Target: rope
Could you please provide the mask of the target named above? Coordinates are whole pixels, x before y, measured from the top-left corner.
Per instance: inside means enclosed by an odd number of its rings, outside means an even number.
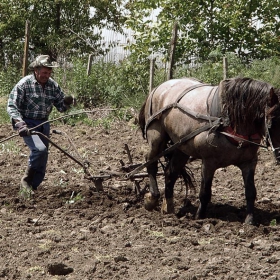
[[[29,129],[31,132],[35,129],[47,123],[49,123],[60,120],[66,118],[81,114],[97,112],[98,111],[114,111],[118,109],[95,109],[93,110],[84,110],[80,112],[76,112],[59,117],[51,120],[48,120],[34,127]],[[16,133],[0,141],[0,144],[13,138],[19,135]]]
[[[208,123],[180,139],[180,140],[163,151],[153,158],[139,166],[135,169],[129,173],[124,176],[128,179],[132,177],[131,176],[148,166],[154,162],[158,160],[162,157],[176,149],[185,142],[194,137],[202,132],[207,130],[214,126],[221,124],[221,119],[217,119],[217,120],[213,122],[213,124]]]

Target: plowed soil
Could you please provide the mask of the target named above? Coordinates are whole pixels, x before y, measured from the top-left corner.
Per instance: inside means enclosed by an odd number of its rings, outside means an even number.
[[[147,145],[136,125],[125,122],[116,122],[108,128],[80,125],[52,124],[52,128],[65,132],[72,140],[72,145],[64,135],[52,134],[51,140],[74,156],[90,162],[89,173],[94,176],[107,176],[101,185],[96,183],[85,175],[82,167],[60,151],[51,144],[46,178],[32,197],[24,197],[19,191],[21,177],[26,167],[29,153],[21,138],[17,137],[0,144],[0,223],[0,279],[90,279],[232,279],[280,279],[280,169],[275,163],[272,152],[262,148],[259,152],[259,161],[256,172],[256,184],[258,195],[256,203],[256,226],[243,225],[246,213],[244,190],[240,171],[232,166],[217,170],[214,180],[212,201],[209,206],[206,220],[195,220],[194,215],[197,209],[200,180],[200,161],[194,161],[188,165],[195,177],[197,190],[189,194],[189,203],[182,209],[186,193],[186,189],[182,179],[178,180],[175,189],[175,214],[162,215],[160,209],[149,212],[143,208],[143,197],[147,184],[147,178],[131,181],[124,178],[131,163],[124,147],[127,143],[134,164],[143,163]],[[10,125],[3,125],[0,132],[0,140],[13,134]],[[163,193],[163,177],[159,175],[160,189]],[[140,188],[141,193],[137,192],[136,183]]]

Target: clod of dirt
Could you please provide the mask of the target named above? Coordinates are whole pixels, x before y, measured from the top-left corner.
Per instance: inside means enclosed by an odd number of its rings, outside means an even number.
[[[207,219],[194,220],[199,202],[199,193],[187,192],[184,180],[180,178],[174,188],[174,207],[179,216],[172,214],[163,215],[160,210],[164,193],[164,176],[158,176],[161,198],[156,209],[150,212],[144,209],[144,195],[148,190],[149,182],[148,177],[139,179],[139,192],[134,192],[134,182],[113,176],[109,179],[103,180],[103,191],[97,191],[93,181],[87,180],[81,167],[51,145],[46,177],[31,200],[25,200],[19,197],[20,181],[27,165],[29,152],[22,139],[19,137],[11,141],[6,142],[0,146],[0,239],[1,243],[0,262],[0,279],[21,280],[25,279],[44,280],[48,279],[71,280],[99,280],[118,279],[165,280],[169,279],[186,280],[257,279],[280,280],[280,168],[275,167],[274,155],[266,149],[260,149],[255,178],[258,197],[255,209],[255,215],[258,226],[243,225],[246,215],[246,204],[241,171],[237,167],[231,166],[216,172],[212,190],[212,198],[207,211]],[[143,163],[148,146],[140,131],[125,122],[114,122],[108,131],[94,127],[79,125],[74,127],[66,125],[54,125],[56,130],[66,131],[74,141],[81,155],[90,162],[90,172],[95,176],[111,174],[123,170],[122,160],[125,166],[130,165],[127,154],[123,152],[124,143],[128,143],[134,165]],[[187,164],[194,174],[197,187],[201,182],[201,170],[200,161],[196,160]],[[53,134],[51,139],[60,146],[66,148],[69,153],[75,155],[75,151],[66,145],[65,139],[60,135]],[[8,125],[2,125],[0,135],[10,135],[12,128]],[[124,174],[130,170],[124,170]]]
[[[49,264],[47,268],[48,273],[52,275],[67,275],[73,272],[74,270],[73,268],[69,267],[66,265],[62,263],[52,263],[54,264]]]

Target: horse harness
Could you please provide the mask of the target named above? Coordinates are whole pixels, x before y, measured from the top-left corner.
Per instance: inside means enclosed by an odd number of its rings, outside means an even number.
[[[217,131],[217,129],[224,125],[223,120],[219,115],[221,115],[220,97],[219,92],[219,87],[217,86],[213,87],[210,92],[207,98],[207,110],[208,114],[206,115],[195,112],[186,107],[182,106],[179,102],[186,94],[195,89],[205,86],[212,86],[209,84],[195,84],[197,85],[190,86],[183,90],[174,103],[167,105],[152,115],[152,98],[157,88],[154,89],[151,94],[152,96],[149,103],[149,108],[150,116],[147,121],[145,126],[144,135],[147,133],[147,129],[151,122],[157,118],[164,112],[168,110],[173,108],[177,108],[187,114],[197,119],[207,120],[209,122],[204,125],[200,127],[189,134],[185,136],[166,150],[164,152],[168,150],[168,154],[172,150],[176,149],[180,145],[190,139],[201,133],[201,132],[209,130],[209,133],[213,131]],[[245,147],[251,144],[257,145],[261,147],[267,148],[268,147],[260,144],[261,138],[259,134],[249,135],[251,136],[238,134],[229,126],[224,126],[222,130],[218,130],[221,134],[225,135],[228,140],[239,148]],[[214,93],[210,107],[208,101],[212,94]]]
[[[209,130],[209,133],[214,130],[215,131],[222,125],[224,125],[223,121],[221,117],[211,116],[211,114],[218,115],[222,112],[219,110],[221,110],[218,86],[214,87],[210,92],[207,99],[208,100],[215,89],[210,108],[207,100],[207,110],[209,113],[209,115],[204,115],[193,111],[180,105],[179,102],[185,94],[197,88],[202,87],[208,84],[198,84],[187,88],[181,93],[174,103],[168,105],[164,107],[157,112],[152,115],[152,97],[149,103],[149,108],[150,116],[146,122],[144,130],[144,134],[146,137],[147,129],[151,122],[156,119],[159,115],[168,110],[173,108],[177,108],[190,115],[194,117],[199,119],[203,119],[209,121],[205,125],[195,130],[182,138],[177,142],[166,149],[153,158],[139,166],[125,176],[127,178],[129,178],[152,163],[159,160],[162,157],[166,155],[174,150],[183,143],[194,137],[204,131]],[[222,131],[218,131],[222,134],[225,135],[227,139],[237,146],[237,148],[245,147],[244,143],[257,145],[267,149],[268,147],[260,144],[260,139],[257,134],[250,136],[245,136],[237,134],[233,130],[230,126],[225,126]],[[273,147],[269,132],[269,128],[266,121],[265,123],[268,142],[272,148],[275,157],[277,162],[280,162],[280,146],[278,149]],[[157,88],[155,88],[151,94],[153,95]]]

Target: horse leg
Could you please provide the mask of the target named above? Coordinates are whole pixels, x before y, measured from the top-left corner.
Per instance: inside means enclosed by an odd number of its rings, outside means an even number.
[[[211,197],[212,193],[211,189],[213,177],[214,177],[215,169],[211,168],[211,164],[207,164],[204,162],[202,163],[201,172],[201,186],[199,196],[200,203],[195,217],[197,219],[202,219],[206,217],[206,212],[208,203],[211,201]]]
[[[176,181],[184,168],[189,156],[188,156],[179,150],[176,150],[172,155],[170,160],[165,170],[165,196],[163,200],[162,209],[162,213],[174,213],[174,205],[173,200],[174,186]]]
[[[159,191],[156,177],[158,169],[158,161],[156,161],[147,166],[147,171],[150,183],[149,186],[149,193],[145,194],[144,201],[144,206],[146,210],[150,211],[154,209],[157,207],[159,198],[160,198],[160,193]],[[152,160],[155,157],[162,151],[165,149],[168,140],[167,135],[163,130],[158,129],[154,129],[152,130],[147,132],[148,134],[147,138],[151,140],[149,141],[150,149],[150,150],[146,157],[146,161]],[[151,130],[156,125],[156,121],[150,127]]]
[[[156,176],[158,169],[158,163],[157,161],[151,164],[147,167],[147,171],[150,183],[149,186],[149,190],[150,192],[145,194],[144,199],[144,206],[146,210],[151,211],[158,205],[158,202],[160,195],[157,182]]]
[[[250,162],[254,164],[252,165],[254,166],[250,165],[249,169],[247,164],[243,169],[241,166],[242,175],[244,182],[245,191],[245,195],[247,203],[247,213],[245,221],[245,225],[246,224],[254,225],[254,205],[256,197],[256,190],[254,181],[254,177],[256,164],[253,163],[255,162]]]

